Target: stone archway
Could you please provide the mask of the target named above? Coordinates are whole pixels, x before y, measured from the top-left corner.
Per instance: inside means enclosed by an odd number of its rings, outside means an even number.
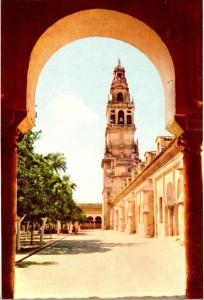
[[[171,56],[166,46],[156,32],[144,23],[137,19],[123,13],[111,10],[99,9],[92,9],[75,13],[59,20],[46,30],[40,37],[33,48],[30,58],[27,79],[27,100],[28,115],[21,123],[18,128],[22,131],[26,131],[32,121],[34,124],[34,111],[36,87],[41,70],[51,56],[59,49],[65,45],[77,39],[89,37],[106,37],[118,39],[128,43],[137,48],[141,51],[151,60],[158,70],[162,81],[165,95],[166,128],[174,134],[178,134],[182,132],[177,123],[171,120],[172,113],[175,109],[175,72]]]
[[[2,224],[2,231],[4,235],[2,239],[2,253],[7,255],[7,261],[3,261],[4,276],[3,281],[3,294],[12,298],[13,292],[13,283],[15,228],[16,154],[14,145],[17,138],[16,133],[16,126],[24,133],[34,125],[35,113],[34,106],[36,85],[41,69],[52,54],[66,43],[79,38],[91,36],[99,36],[116,38],[129,43],[139,49],[150,58],[159,71],[164,86],[166,107],[166,128],[176,135],[180,134],[181,130],[174,119],[178,120],[184,131],[179,141],[184,153],[185,211],[187,215],[185,221],[186,231],[185,235],[186,245],[187,277],[187,296],[194,296],[198,299],[202,292],[202,230],[203,226],[202,209],[202,182],[200,149],[202,137],[202,118],[201,105],[202,76],[200,71],[202,62],[202,40],[201,31],[199,27],[202,22],[201,1],[195,1],[195,5],[190,1],[185,1],[178,5],[177,1],[173,0],[168,3],[168,10],[165,1],[156,1],[158,14],[152,16],[148,1],[136,1],[132,7],[131,1],[127,1],[127,9],[121,4],[110,5],[100,0],[100,7],[115,8],[130,14],[119,13],[115,11],[102,9],[82,10],[98,6],[85,4],[79,1],[69,9],[63,4],[61,10],[51,11],[46,11],[43,6],[39,10],[40,1],[30,3],[30,12],[25,4],[21,8],[21,1],[4,1],[7,5],[7,14],[3,16],[5,25],[3,38],[4,62],[3,67],[5,86],[3,93],[3,115],[2,160],[2,210],[4,214]],[[176,91],[178,96],[175,104],[175,80],[174,69],[171,57],[167,48],[158,35],[149,27],[137,19],[138,18],[149,23],[160,35],[171,50],[174,60],[177,78]],[[25,103],[26,75],[28,63],[28,57],[31,52],[31,58],[29,64],[26,106]],[[29,17],[36,13],[36,3],[39,21],[34,26]],[[175,26],[170,25],[172,16],[175,16]],[[57,1],[53,1],[54,8],[58,5]],[[68,20],[67,25],[63,27],[65,19]],[[67,31],[69,33],[65,39],[63,35]],[[64,17],[64,11],[71,15]],[[31,51],[35,41],[37,42],[32,52]],[[19,66],[22,68],[19,76]],[[12,226],[7,227],[8,221]],[[80,11],[72,15],[73,11]],[[20,16],[22,22],[18,22]],[[49,24],[58,25],[53,27]],[[14,2],[17,7],[12,6]],[[40,35],[45,30],[44,34]]]

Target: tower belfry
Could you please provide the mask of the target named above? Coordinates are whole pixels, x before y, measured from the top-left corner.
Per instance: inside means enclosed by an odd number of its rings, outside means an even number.
[[[102,161],[102,167],[104,171],[103,196],[103,229],[110,229],[110,202],[120,191],[124,183],[124,181],[131,177],[131,173],[137,164],[139,160],[138,146],[134,140],[134,136],[136,128],[134,122],[134,111],[135,107],[133,101],[130,97],[129,90],[125,74],[125,70],[121,63],[120,59],[118,59],[118,64],[114,69],[112,83],[110,89],[110,93],[107,105],[106,114],[105,148],[104,157]]]

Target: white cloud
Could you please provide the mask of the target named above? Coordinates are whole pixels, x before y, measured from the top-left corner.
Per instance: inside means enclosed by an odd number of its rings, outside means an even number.
[[[97,114],[93,111],[91,111],[89,107],[84,103],[82,98],[80,96],[76,95],[61,95],[49,102],[49,106],[48,107],[51,113],[55,119],[60,121],[61,122],[67,121],[74,125],[77,124],[84,122],[89,122],[97,119]]]

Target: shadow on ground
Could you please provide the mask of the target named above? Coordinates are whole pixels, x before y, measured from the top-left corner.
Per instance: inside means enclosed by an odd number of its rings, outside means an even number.
[[[109,251],[111,251],[113,247],[131,247],[143,244],[145,243],[104,243],[99,240],[94,240],[90,239],[92,240],[62,240],[57,242],[49,247],[46,248],[35,254],[38,255],[51,255],[70,254],[91,253],[101,253]]]
[[[54,262],[42,262],[26,261],[20,261],[22,262],[17,262],[16,265],[16,267],[21,268],[28,268],[28,267],[33,265],[42,266],[55,265],[58,263]]]
[[[176,296],[159,296],[151,297],[153,296],[136,297],[138,296],[132,297],[126,297],[108,298],[92,297],[86,298],[32,298],[32,300],[131,300],[148,299],[185,299],[187,298],[183,295],[179,296],[174,295]],[[26,298],[21,298],[17,300],[26,300]]]

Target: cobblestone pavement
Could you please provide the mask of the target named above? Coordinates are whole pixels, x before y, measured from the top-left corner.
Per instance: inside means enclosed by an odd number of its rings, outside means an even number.
[[[174,237],[168,237],[156,239],[141,238],[136,235],[130,235],[113,231],[92,230],[84,231],[75,236],[70,236],[46,248],[17,264],[16,269],[15,299],[47,298],[86,299],[90,297],[99,297],[99,299],[114,299],[131,297],[140,298],[146,296],[159,297],[166,296],[175,299],[177,295],[181,299],[185,293],[185,270],[184,247],[179,244]]]

